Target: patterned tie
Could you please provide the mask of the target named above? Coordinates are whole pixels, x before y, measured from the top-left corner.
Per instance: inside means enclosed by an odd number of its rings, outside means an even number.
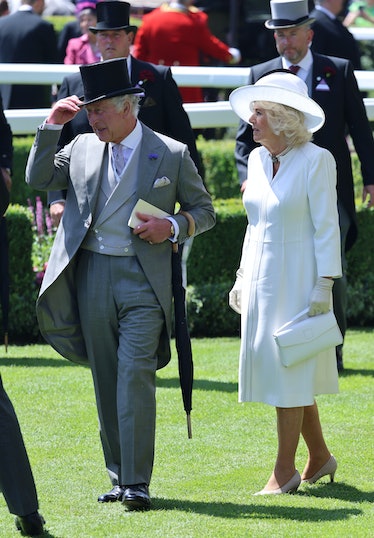
[[[114,144],[112,148],[114,167],[117,174],[119,176],[121,175],[125,166],[124,146],[120,144]]]
[[[288,69],[292,72],[292,73],[297,74],[300,68],[300,66],[296,65],[290,65]]]

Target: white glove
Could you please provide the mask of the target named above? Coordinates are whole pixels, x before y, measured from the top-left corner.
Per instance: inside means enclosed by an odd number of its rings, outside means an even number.
[[[318,277],[315,286],[312,291],[311,295],[308,315],[312,317],[318,315],[327,313],[330,309],[331,297],[331,293],[334,282],[333,279],[322,277]]]
[[[232,56],[232,59],[230,60],[230,64],[238,64],[241,60],[242,59],[241,54],[239,49],[235,48],[229,48],[229,52]]]
[[[236,273],[237,278],[233,287],[229,293],[229,305],[233,310],[239,314],[241,314],[241,301],[242,291],[243,273],[243,269],[239,268]]]

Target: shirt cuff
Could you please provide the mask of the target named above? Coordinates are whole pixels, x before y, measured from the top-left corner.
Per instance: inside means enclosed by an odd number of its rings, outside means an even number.
[[[170,237],[169,239],[172,243],[176,243],[178,239],[179,233],[179,226],[177,222],[174,218],[169,216],[165,218],[170,221],[172,224],[174,228],[174,237]]]
[[[46,123],[46,119],[39,127],[40,130],[62,130],[63,126],[64,125],[56,124],[50,124]]]

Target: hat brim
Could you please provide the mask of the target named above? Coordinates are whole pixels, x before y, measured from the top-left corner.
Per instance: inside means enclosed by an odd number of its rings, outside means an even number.
[[[129,25],[113,27],[108,27],[108,25],[104,23],[98,23],[97,26],[93,27],[89,27],[89,29],[92,33],[96,33],[100,31],[107,31],[124,30],[127,32],[134,32],[134,34],[137,30],[137,26]]]
[[[78,106],[82,107],[89,104],[99,101],[122,95],[133,94],[137,94],[140,96],[138,97],[144,96],[144,91],[140,88],[134,87],[132,88],[128,88],[114,91],[107,94],[95,97],[95,98],[84,101],[84,96],[83,96],[78,99],[83,102]]]
[[[258,101],[267,101],[282,104],[298,110],[304,114],[304,124],[308,131],[314,133],[322,127],[325,121],[325,115],[323,109],[312,99],[297,92],[275,86],[255,84],[241,87],[234,90],[229,97],[230,104],[233,110],[244,122],[249,123],[249,119],[252,114],[250,107],[251,103]]]
[[[316,18],[309,17],[305,18],[304,18],[294,21],[295,20],[279,19],[270,19],[264,22],[266,28],[274,30],[298,27],[302,26],[306,24],[310,24],[314,22]]]

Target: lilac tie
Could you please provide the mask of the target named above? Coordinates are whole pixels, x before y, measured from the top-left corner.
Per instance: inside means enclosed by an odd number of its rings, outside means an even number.
[[[115,171],[119,177],[122,173],[125,166],[125,158],[124,153],[125,147],[120,144],[114,144],[112,148],[114,165]]]
[[[297,74],[300,68],[300,66],[296,65],[290,65],[288,69],[292,72],[292,73]]]

